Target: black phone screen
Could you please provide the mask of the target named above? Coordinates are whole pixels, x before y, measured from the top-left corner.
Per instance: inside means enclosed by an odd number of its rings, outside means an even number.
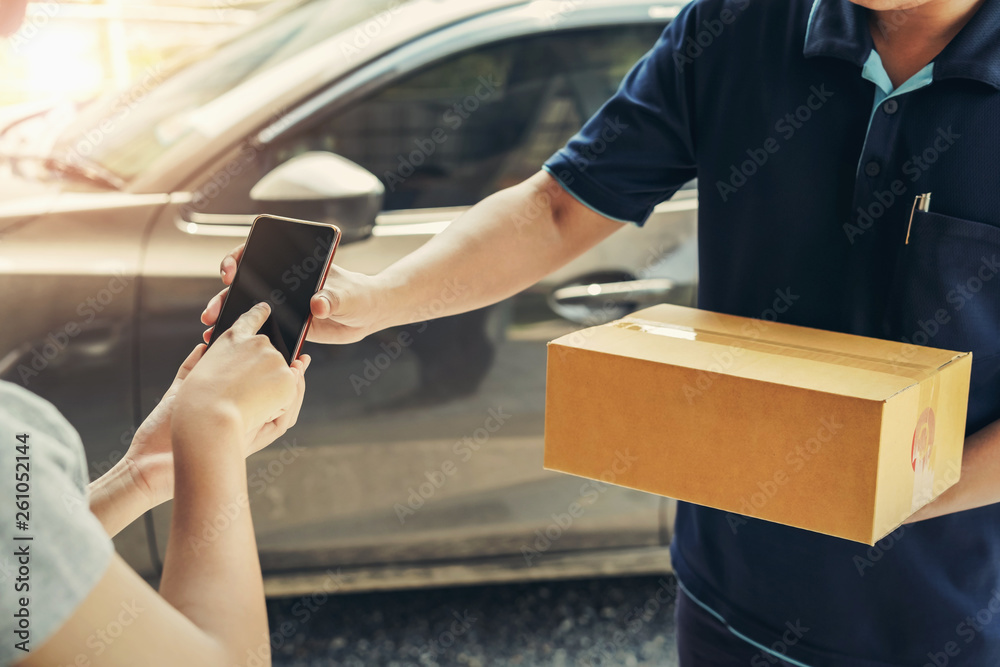
[[[338,230],[334,227],[265,216],[256,218],[250,233],[233,282],[229,290],[210,340],[209,346],[244,313],[257,303],[265,300],[271,307],[271,313],[261,330],[290,365],[310,316],[310,300],[320,286],[337,240]]]

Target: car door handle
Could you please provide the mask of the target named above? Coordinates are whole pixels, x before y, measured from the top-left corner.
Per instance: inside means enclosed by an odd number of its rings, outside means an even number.
[[[610,305],[616,306],[620,305],[635,308],[661,303],[668,300],[676,286],[673,280],[661,278],[605,283],[596,283],[563,287],[553,291],[552,300],[556,305],[567,306],[583,306],[594,309],[605,309]]]
[[[569,321],[590,326],[618,319],[638,309],[662,303],[673,303],[683,291],[684,286],[665,278],[651,278],[612,282],[581,284],[562,287],[553,291],[548,298],[550,307],[557,315]]]

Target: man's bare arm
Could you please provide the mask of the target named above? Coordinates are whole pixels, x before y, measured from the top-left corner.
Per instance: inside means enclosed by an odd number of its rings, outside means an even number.
[[[378,310],[388,316],[387,325],[405,324],[423,319],[409,304],[437,302],[450,281],[467,290],[462,298],[452,303],[442,315],[449,315],[490,305],[520,292],[589,249],[621,227],[622,223],[611,220],[586,207],[570,195],[545,171],[519,185],[497,193],[476,206],[427,244],[390,267],[379,276],[387,304]]]
[[[315,319],[310,330],[310,340],[326,343],[350,343],[384,328],[428,319],[428,306],[435,303],[434,317],[451,315],[490,305],[520,292],[600,242],[621,227],[623,223],[607,218],[579,202],[546,172],[540,172],[524,182],[490,196],[464,214],[420,248],[376,276],[368,276],[332,267],[323,290],[313,298],[311,306]],[[224,259],[221,267],[224,284],[231,284],[242,245]],[[224,291],[211,300],[201,319],[210,326],[217,320]]]
[[[1000,502],[1000,421],[996,421],[968,437],[965,442],[960,480],[936,499],[915,513],[906,523],[910,523]]]

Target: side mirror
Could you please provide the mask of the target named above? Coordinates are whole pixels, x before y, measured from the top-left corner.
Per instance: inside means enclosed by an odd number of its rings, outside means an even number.
[[[360,240],[370,236],[377,216],[381,212],[384,196],[384,186],[377,177],[352,161],[329,152],[316,151],[301,154],[280,165],[265,175],[250,191],[250,198],[262,206],[262,211],[269,214],[335,224],[343,231],[342,243]]]

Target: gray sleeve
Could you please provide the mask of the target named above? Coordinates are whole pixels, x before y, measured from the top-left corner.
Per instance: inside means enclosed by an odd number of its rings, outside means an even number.
[[[113,552],[112,542],[95,516],[90,512],[87,491],[88,478],[83,447],[78,434],[54,406],[17,385],[0,381],[0,506],[4,514],[0,523],[0,665],[9,665],[25,657],[22,647],[36,650],[68,619],[91,591],[107,569]],[[18,495],[26,491],[30,505],[27,517],[18,513]],[[27,433],[27,461],[19,460],[23,446],[16,436]],[[86,653],[90,648],[81,646],[81,652]]]

